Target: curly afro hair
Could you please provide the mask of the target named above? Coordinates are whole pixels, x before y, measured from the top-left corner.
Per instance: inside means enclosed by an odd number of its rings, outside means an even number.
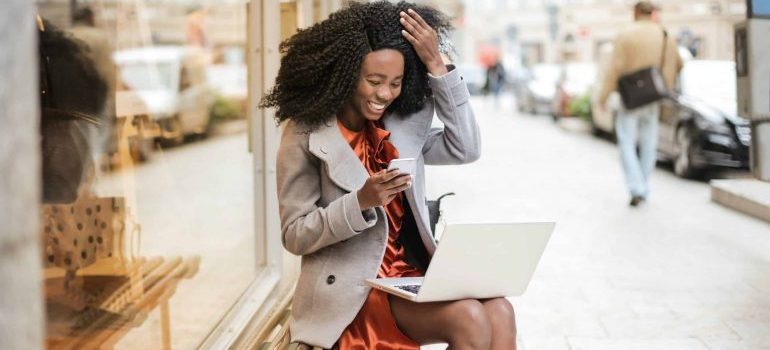
[[[364,58],[370,52],[382,49],[395,49],[403,54],[405,63],[401,95],[389,106],[387,111],[403,116],[418,111],[431,95],[426,68],[411,45],[401,34],[400,12],[412,8],[439,34],[439,50],[447,54],[452,48],[447,36],[452,27],[447,16],[435,9],[406,2],[392,3],[385,1],[367,3],[351,3],[349,7],[334,13],[327,19],[299,32],[279,45],[282,56],[281,63],[274,88],[261,100],[260,108],[277,107],[276,118],[278,123],[290,119],[312,130],[338,113],[355,90]]]
[[[91,157],[92,144],[89,135],[94,124],[98,125],[104,122],[104,109],[108,96],[108,86],[105,80],[96,69],[94,61],[89,55],[87,44],[75,38],[70,33],[60,30],[44,19],[44,30],[38,32],[39,36],[38,43],[40,82],[41,121],[40,125],[42,161],[41,165],[43,201],[47,203],[71,203],[77,199],[79,189],[93,165]]]

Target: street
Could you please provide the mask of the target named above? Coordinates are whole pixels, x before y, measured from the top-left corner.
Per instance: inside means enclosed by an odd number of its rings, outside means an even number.
[[[522,297],[510,298],[516,310],[520,348],[527,350],[568,349],[574,350],[635,349],[731,350],[736,349],[770,349],[770,224],[710,202],[709,183],[678,178],[668,169],[659,167],[652,175],[650,199],[637,208],[629,207],[617,150],[614,144],[592,136],[584,129],[559,127],[546,116],[518,115],[509,101],[497,109],[482,96],[471,99],[482,131],[482,159],[468,166],[430,167],[427,171],[428,195],[433,198],[445,192],[454,191],[457,195],[446,199],[441,207],[448,222],[556,220],[556,228],[528,290]],[[443,349],[439,345],[423,349]]]

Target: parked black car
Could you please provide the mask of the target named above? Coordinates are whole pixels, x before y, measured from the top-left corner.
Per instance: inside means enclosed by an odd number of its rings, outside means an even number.
[[[707,61],[695,60],[686,63],[679,78],[675,95],[661,103],[661,110],[658,149],[660,158],[672,161],[674,171],[679,177],[696,177],[709,167],[747,168],[749,164],[750,129],[748,120],[738,116],[736,98],[736,76],[734,63],[730,61]]]

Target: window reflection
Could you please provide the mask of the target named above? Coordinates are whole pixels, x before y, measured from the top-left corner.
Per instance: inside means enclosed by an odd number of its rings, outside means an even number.
[[[255,238],[253,204],[253,160],[248,151],[245,110],[246,96],[246,8],[244,2],[231,2],[210,7],[190,1],[105,0],[101,1],[37,0],[40,17],[41,134],[43,203],[40,215],[47,322],[47,346],[55,350],[100,347],[131,349],[195,348],[210,333],[255,277]]]

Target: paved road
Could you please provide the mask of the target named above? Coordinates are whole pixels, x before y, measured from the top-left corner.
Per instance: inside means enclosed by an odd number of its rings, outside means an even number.
[[[593,137],[584,130],[560,127],[544,116],[518,115],[509,105],[496,109],[482,98],[473,98],[483,137],[483,157],[475,164],[452,167],[432,167],[428,169],[428,194],[433,197],[452,190],[458,194],[445,202],[443,211],[452,221],[527,221],[556,220],[557,227],[525,296],[511,299],[517,312],[520,348],[528,350],[568,349],[575,350],[603,350],[668,349],[697,350],[770,349],[770,226],[766,223],[711,202],[708,183],[678,179],[669,170],[658,168],[652,175],[650,200],[637,208],[629,208],[616,148],[613,144]],[[440,349],[444,347],[432,346],[424,349]]]

